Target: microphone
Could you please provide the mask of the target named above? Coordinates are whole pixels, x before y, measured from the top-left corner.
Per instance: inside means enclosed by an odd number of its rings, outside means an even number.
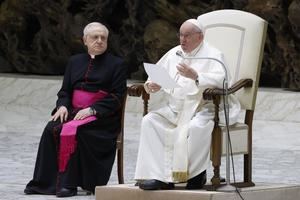
[[[184,56],[182,51],[178,50],[177,52],[176,50],[176,55],[182,57],[184,60]]]
[[[187,64],[185,61],[185,58],[182,51],[178,50],[176,53],[176,55],[182,58],[182,61],[180,62]]]
[[[224,98],[224,106],[226,126],[227,135],[226,140],[226,185],[229,186],[230,184],[230,167],[229,148],[230,148],[229,143],[230,141],[229,136],[230,138],[229,131],[229,113],[228,94],[228,75],[226,66],[224,62],[216,58],[210,57],[188,57],[184,56],[182,51],[178,50],[175,54],[183,59],[195,59],[212,60],[218,62],[222,66],[225,73],[224,86],[225,93]]]

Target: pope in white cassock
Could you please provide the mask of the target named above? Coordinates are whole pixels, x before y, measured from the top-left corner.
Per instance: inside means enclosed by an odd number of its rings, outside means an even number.
[[[204,41],[204,33],[201,23],[195,19],[189,19],[182,24],[180,28],[180,44],[170,50],[158,61],[157,65],[165,68],[174,79],[180,87],[172,89],[165,89],[148,79],[144,84],[145,90],[149,93],[154,93],[162,89],[167,97],[166,104],[159,109],[149,113],[142,119],[140,142],[135,174],[135,178],[138,182],[140,188],[145,190],[166,189],[170,189],[174,188],[174,183],[187,182],[186,189],[201,189],[206,182],[206,170],[210,162],[210,154],[211,136],[214,125],[213,119],[214,115],[214,106],[212,101],[207,101],[202,99],[203,89],[215,87],[222,88],[225,75],[224,69],[221,64],[213,60],[193,59],[184,59],[176,54],[176,52],[182,52],[185,57],[212,57],[224,62],[223,54],[217,49],[211,46]],[[240,109],[240,105],[237,99],[233,96],[229,96],[229,121],[231,125],[236,122]],[[223,112],[221,109],[220,118],[221,123],[225,121]]]

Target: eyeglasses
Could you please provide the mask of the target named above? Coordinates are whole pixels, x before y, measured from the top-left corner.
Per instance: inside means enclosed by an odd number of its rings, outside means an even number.
[[[187,33],[185,34],[181,33],[177,33],[178,38],[182,39],[183,38],[189,39],[192,35],[199,33],[202,33],[200,32],[190,32],[192,33]]]

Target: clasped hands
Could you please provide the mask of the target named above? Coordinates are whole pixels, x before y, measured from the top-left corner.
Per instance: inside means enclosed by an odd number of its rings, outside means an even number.
[[[198,76],[197,72],[195,70],[184,63],[179,63],[176,67],[180,75],[193,80],[196,80]],[[160,90],[161,88],[161,86],[156,83],[149,81],[147,84],[147,85],[149,92],[154,93]]]
[[[61,106],[56,112],[50,119],[52,121],[56,121],[59,117],[61,122],[61,123],[67,120],[68,116],[68,111],[66,107],[65,106]],[[89,110],[89,107],[81,110],[75,115],[74,120],[81,120],[92,115]]]

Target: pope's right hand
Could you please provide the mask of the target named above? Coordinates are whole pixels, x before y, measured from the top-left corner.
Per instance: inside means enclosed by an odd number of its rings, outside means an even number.
[[[61,123],[67,120],[68,115],[68,111],[66,107],[64,106],[60,106],[59,108],[53,116],[51,117],[51,121],[56,121],[59,117],[61,122]]]
[[[154,93],[160,90],[161,88],[161,86],[155,83],[150,81],[150,82],[147,83],[147,85],[149,92]]]

